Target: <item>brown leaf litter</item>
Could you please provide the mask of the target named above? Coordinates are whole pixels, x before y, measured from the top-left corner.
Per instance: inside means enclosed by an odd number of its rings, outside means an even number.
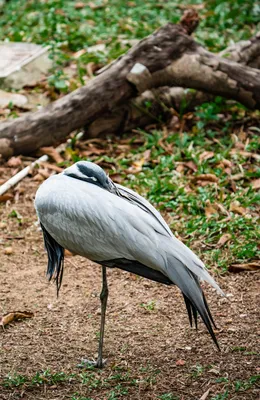
[[[17,321],[23,319],[31,318],[35,315],[31,312],[27,311],[12,311],[3,315],[0,321],[0,326],[4,327],[14,321]]]

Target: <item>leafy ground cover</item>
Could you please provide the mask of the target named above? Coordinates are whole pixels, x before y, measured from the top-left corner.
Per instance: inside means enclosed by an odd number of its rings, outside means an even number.
[[[257,331],[257,273],[243,273],[238,276],[228,272],[231,265],[244,264],[244,270],[259,264],[259,205],[260,171],[259,112],[250,112],[237,104],[216,97],[214,102],[201,106],[193,113],[174,113],[167,126],[155,126],[133,132],[122,138],[111,136],[106,138],[79,141],[74,133],[58,167],[62,168],[80,159],[93,160],[105,168],[113,179],[134,189],[149,199],[162,213],[174,232],[202,258],[230,297],[231,304],[226,299],[216,300],[215,293],[206,289],[219,326],[218,335],[223,350],[220,355],[215,352],[204,330],[197,334],[189,329],[181,299],[176,289],[173,293],[159,285],[119,272],[110,273],[111,293],[108,316],[107,340],[108,368],[102,371],[79,370],[76,365],[82,355],[95,354],[99,313],[97,272],[93,273],[93,265],[78,257],[66,259],[67,279],[59,301],[53,300],[53,288],[47,288],[43,272],[46,260],[31,201],[40,182],[53,172],[53,163],[37,170],[11,193],[7,203],[0,203],[1,223],[0,253],[1,313],[21,308],[34,310],[36,318],[8,327],[1,335],[0,398],[53,399],[89,400],[96,399],[141,399],[182,400],[198,399],[209,389],[207,400],[242,399],[256,399],[259,380]],[[1,9],[0,36],[3,40],[37,42],[50,46],[50,54],[54,61],[53,71],[44,82],[25,91],[42,93],[52,101],[88,81],[95,69],[114,59],[130,47],[133,39],[140,39],[168,21],[177,22],[184,8],[191,4],[199,11],[202,19],[195,38],[212,51],[219,51],[231,43],[252,36],[258,29],[259,5],[253,1],[195,1],[191,2],[169,1],[107,1],[83,2],[54,0],[34,2],[9,0]],[[28,163],[27,158],[19,158],[0,166],[2,182]],[[10,105],[8,110],[1,111],[2,117],[18,117],[23,111]],[[86,52],[87,46],[97,46],[90,52]]]

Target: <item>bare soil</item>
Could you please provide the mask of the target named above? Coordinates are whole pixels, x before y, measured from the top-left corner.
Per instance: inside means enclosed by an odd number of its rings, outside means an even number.
[[[0,204],[0,222],[8,224],[0,230],[0,315],[15,310],[34,311],[34,318],[13,323],[0,330],[0,399],[71,399],[75,398],[94,399],[157,399],[170,393],[173,395],[161,399],[180,399],[187,400],[198,399],[210,388],[208,399],[254,400],[259,398],[259,392],[255,384],[242,388],[234,382],[248,381],[259,373],[258,355],[259,351],[259,273],[227,274],[215,277],[228,297],[223,299],[205,284],[205,292],[218,327],[217,335],[222,352],[217,351],[201,321],[198,330],[190,329],[182,296],[177,288],[164,286],[118,270],[108,270],[109,294],[105,339],[105,356],[108,360],[105,369],[93,372],[100,381],[96,387],[83,384],[80,376],[82,372],[77,366],[82,357],[95,357],[97,350],[97,333],[99,329],[100,311],[99,293],[101,284],[101,268],[81,257],[66,257],[64,279],[58,300],[55,285],[48,283],[45,274],[47,258],[44,250],[42,237],[33,206],[33,198],[38,184],[28,177],[20,184],[25,191],[13,201]],[[54,384],[12,385],[8,387],[4,384],[8,375],[21,374],[29,377],[48,369],[53,373],[62,372],[76,375],[68,382],[58,382]],[[112,395],[118,382],[105,385],[106,380],[119,372],[130,375],[128,381],[122,381],[122,387],[127,389],[125,394]],[[13,209],[21,215],[22,223],[15,217],[9,217]],[[11,255],[5,254],[6,248],[12,246]],[[141,306],[150,302],[150,306]]]

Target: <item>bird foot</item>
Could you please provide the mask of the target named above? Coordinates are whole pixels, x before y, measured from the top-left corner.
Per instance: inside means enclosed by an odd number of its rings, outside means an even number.
[[[82,359],[80,364],[77,365],[78,368],[86,369],[94,367],[95,368],[103,368],[105,365],[107,360],[105,359],[96,359],[98,360],[91,359],[93,360],[86,359]]]

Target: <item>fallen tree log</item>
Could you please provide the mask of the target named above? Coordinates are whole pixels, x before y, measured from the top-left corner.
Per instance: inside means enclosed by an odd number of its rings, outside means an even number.
[[[159,87],[150,91],[146,91],[136,98],[131,100],[126,104],[120,106],[111,111],[106,113],[92,123],[85,127],[85,136],[92,138],[111,133],[128,132],[137,127],[143,127],[153,123],[157,123],[169,117],[170,109],[173,109],[180,113],[191,111],[196,107],[206,102],[213,101],[215,96],[209,93],[177,87]],[[242,65],[246,65],[260,70],[260,35],[253,37],[249,40],[239,42],[227,48],[217,55],[221,57],[225,57]]]
[[[75,91],[34,113],[30,113],[11,121],[1,122],[0,127],[0,154],[6,157],[16,154],[28,154],[43,146],[51,145],[62,140],[74,130],[90,124],[106,113],[144,92],[153,88],[164,86],[178,86],[191,88],[237,100],[249,108],[260,108],[260,71],[217,56],[207,51],[189,36],[191,26],[185,22],[179,25],[168,24],[141,41],[127,53],[108,66],[102,73],[93,79],[85,86]]]

